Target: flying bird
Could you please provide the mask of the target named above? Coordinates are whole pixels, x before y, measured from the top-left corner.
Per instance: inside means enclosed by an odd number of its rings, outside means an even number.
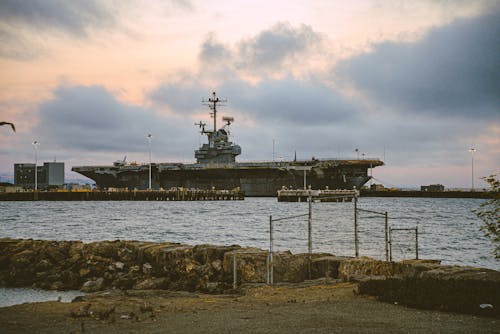
[[[0,126],[5,125],[10,125],[13,131],[16,132],[15,125],[13,123],[7,122],[2,121],[1,123],[0,121]]]

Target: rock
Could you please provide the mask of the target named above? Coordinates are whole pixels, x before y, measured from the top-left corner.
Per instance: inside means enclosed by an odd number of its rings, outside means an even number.
[[[65,288],[65,284],[63,282],[59,281],[57,281],[53,282],[50,286],[50,290],[63,290]]]
[[[100,306],[91,307],[88,312],[92,317],[97,319],[102,320],[108,319],[111,314],[114,313],[115,309],[115,305],[98,305]]]
[[[84,317],[88,317],[90,314],[89,315],[89,310],[91,305],[90,303],[86,303],[88,304],[80,305],[76,307],[70,311],[70,316],[74,318]]]
[[[115,288],[127,290],[132,288],[136,283],[138,277],[133,274],[128,274],[120,276],[114,280],[111,284],[112,287]]]
[[[84,283],[80,290],[84,292],[94,292],[103,290],[104,286],[104,280],[103,278],[99,278],[96,280],[91,280]]]
[[[115,268],[119,270],[123,270],[125,265],[123,262],[116,262],[114,265]]]
[[[211,264],[212,268],[216,271],[221,271],[222,269],[222,261],[219,259],[216,260],[211,262]]]
[[[144,263],[142,269],[143,273],[147,275],[151,274],[152,273],[152,269],[153,269],[152,265],[148,263]]]
[[[79,270],[79,274],[81,277],[85,277],[89,275],[90,273],[90,269],[88,268],[82,268],[80,269]]]
[[[135,290],[149,290],[162,289],[166,288],[168,284],[168,280],[166,278],[162,277],[163,278],[148,278],[141,281],[135,284],[133,288]]]
[[[203,288],[204,292],[214,294],[223,292],[223,284],[220,282],[207,282],[204,289]]]

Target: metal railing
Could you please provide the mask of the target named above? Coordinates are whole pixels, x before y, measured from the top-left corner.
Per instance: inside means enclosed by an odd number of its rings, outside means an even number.
[[[359,250],[358,227],[358,212],[363,212],[373,214],[377,217],[364,217],[365,219],[370,218],[379,218],[376,216],[380,216],[384,218],[384,231],[385,251],[385,255],[386,261],[389,261],[390,256],[389,255],[389,238],[388,215],[388,211],[380,212],[371,210],[363,209],[357,207],[357,198],[355,198],[355,204],[354,202],[355,210],[354,222],[355,228],[355,256],[358,257],[359,255]]]
[[[309,200],[309,208],[308,213],[278,218],[273,219],[272,215],[269,216],[269,250],[268,273],[268,284],[274,285],[274,263],[273,259],[274,247],[274,231],[273,222],[288,220],[308,216],[308,274],[310,279],[311,277],[312,248],[312,201]]]
[[[418,230],[418,226],[413,227],[415,228],[389,228],[389,247],[390,245],[389,252],[389,261],[393,262],[392,261],[392,247],[393,241],[392,243],[393,237],[393,231],[414,231],[415,233],[415,259],[417,260],[419,259],[418,248],[419,248],[418,241],[418,234],[419,236]]]

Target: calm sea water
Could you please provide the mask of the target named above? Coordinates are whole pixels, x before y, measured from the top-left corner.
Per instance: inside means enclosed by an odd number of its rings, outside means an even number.
[[[134,201],[84,202],[0,202],[0,237],[91,241],[120,239],[124,240],[165,241],[192,244],[209,244],[253,246],[267,249],[269,245],[269,216],[276,218],[307,213],[307,203],[278,203],[275,198],[248,198],[243,201],[157,202]],[[388,213],[390,226],[394,228],[408,228],[419,226],[419,258],[441,259],[443,263],[485,267],[500,270],[500,262],[492,256],[492,245],[479,229],[482,223],[473,212],[484,201],[475,199],[387,198],[360,198],[357,204],[360,208]],[[354,256],[354,203],[313,203],[313,251]],[[359,255],[385,259],[384,236],[384,219],[372,214],[361,213],[359,217]],[[307,252],[307,217],[275,222],[275,250],[290,250],[294,253]],[[395,260],[415,258],[415,238],[413,232],[400,231],[393,234],[393,256]]]

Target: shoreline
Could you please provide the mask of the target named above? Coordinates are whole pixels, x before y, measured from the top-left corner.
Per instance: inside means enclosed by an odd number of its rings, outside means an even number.
[[[495,332],[498,328],[498,319],[438,311],[422,310],[401,306],[394,302],[384,303],[357,293],[357,284],[338,282],[334,280],[318,280],[301,283],[281,284],[273,287],[257,285],[244,285],[237,293],[212,295],[189,292],[157,290],[112,290],[95,293],[77,299],[71,303],[49,302],[18,305],[0,309],[0,321],[3,333],[137,333],[295,333],[299,332],[316,333],[386,333],[429,332],[452,333]]]
[[[265,284],[268,275],[267,251],[254,248],[243,248],[237,245],[228,246],[206,245],[191,246],[174,243],[162,243],[131,241],[107,241],[95,242],[10,239],[0,239],[0,286],[34,287],[56,290],[80,290],[86,292],[95,292],[109,290],[148,290],[185,291],[215,295],[233,293],[246,284]],[[299,284],[310,280],[325,279],[357,284],[359,293],[376,297],[384,301],[393,301],[416,308],[445,310],[500,318],[500,272],[491,269],[440,265],[438,260],[408,260],[400,262],[387,262],[365,258],[339,257],[325,253],[312,253],[311,263],[307,254],[293,254],[289,252],[277,252],[273,254],[274,272],[274,282],[280,284]],[[483,304],[492,307],[481,308]],[[237,274],[235,282],[234,267]],[[236,255],[237,263],[233,262]]]

